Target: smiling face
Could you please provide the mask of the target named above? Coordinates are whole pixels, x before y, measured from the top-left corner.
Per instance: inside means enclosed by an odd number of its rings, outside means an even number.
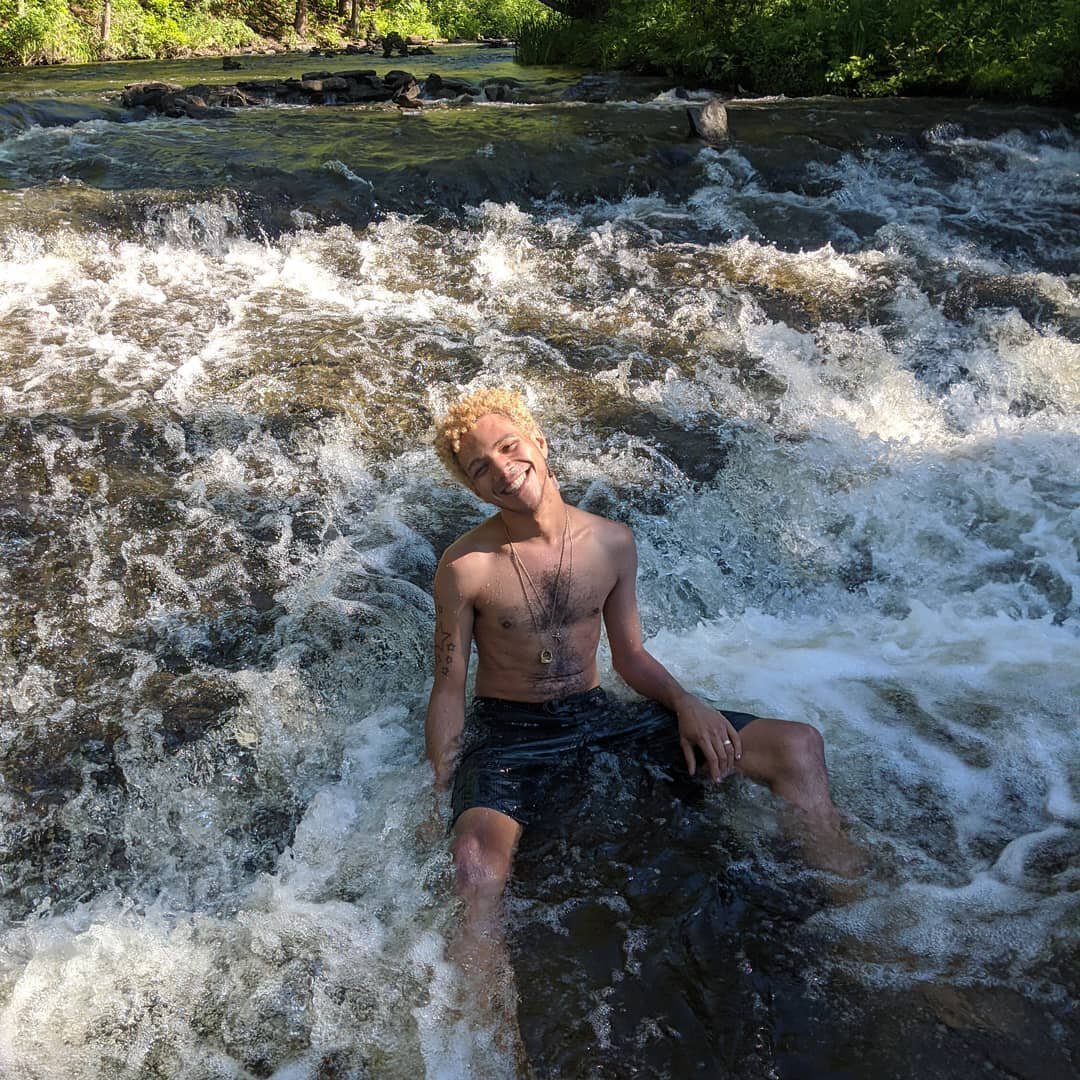
[[[481,417],[461,439],[457,459],[465,473],[474,492],[485,501],[500,508],[519,511],[534,511],[541,503],[549,477],[547,465],[548,444],[540,431],[525,433],[509,418],[496,412]]]

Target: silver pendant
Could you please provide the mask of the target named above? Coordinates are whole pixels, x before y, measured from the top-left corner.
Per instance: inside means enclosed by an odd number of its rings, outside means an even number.
[[[544,665],[548,665],[552,663],[553,659],[553,655],[550,649],[544,648],[539,652],[539,662]]]

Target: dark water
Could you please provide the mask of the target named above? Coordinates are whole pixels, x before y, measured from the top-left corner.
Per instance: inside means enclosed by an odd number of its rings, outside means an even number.
[[[136,79],[225,80],[211,62],[113,65],[0,74],[0,1072],[15,1077],[455,1077],[511,1074],[500,1036],[465,1014],[441,945],[455,920],[446,851],[415,839],[427,806],[421,727],[430,670],[431,576],[441,550],[485,511],[442,476],[426,437],[444,396],[481,382],[521,385],[546,423],[563,487],[577,503],[632,524],[639,539],[641,604],[651,647],[687,684],[730,706],[812,721],[826,736],[835,797],[874,866],[856,893],[805,867],[769,794],[746,784],[693,794],[603,755],[567,798],[566,821],[525,837],[508,905],[523,1039],[538,1076],[1070,1076],[1076,1074],[1080,763],[1076,734],[1080,428],[1080,154],[1066,114],[965,102],[746,101],[730,106],[731,146],[713,149],[687,139],[684,105],[665,85],[618,80],[606,105],[560,101],[580,72],[515,68],[506,52],[457,51],[417,61],[252,59],[246,78],[339,66],[521,78],[523,102],[400,113],[393,107],[248,110],[226,120],[134,119],[116,93]]]

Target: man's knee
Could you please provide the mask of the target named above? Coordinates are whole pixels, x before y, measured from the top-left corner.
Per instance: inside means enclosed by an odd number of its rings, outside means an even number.
[[[453,854],[455,870],[455,888],[459,895],[466,897],[496,897],[503,892],[509,873],[509,862],[504,854],[484,844],[481,838],[475,834],[467,833],[458,838],[453,845]]]
[[[824,765],[824,741],[817,729],[808,724],[797,722],[789,722],[784,729],[781,769],[793,774],[801,774],[809,770],[820,770]]]

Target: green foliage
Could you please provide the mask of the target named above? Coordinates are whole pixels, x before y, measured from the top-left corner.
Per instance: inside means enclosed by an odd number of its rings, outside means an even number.
[[[214,14],[207,8],[183,4],[176,0],[112,0],[112,29],[108,41],[97,44],[97,55],[103,59],[126,58],[167,58],[185,56],[197,51],[230,51],[252,43],[258,38],[255,32],[236,16]],[[101,0],[97,2],[94,21],[100,21]]]
[[[545,8],[543,12],[530,14],[521,19],[510,33],[515,38],[515,58],[522,64],[543,65],[558,63],[574,63],[577,32],[575,21]]]
[[[479,37],[512,37],[516,35],[518,26],[525,20],[544,18],[553,13],[537,0],[490,0],[486,4],[473,0],[427,0],[432,20],[439,28],[441,37],[472,39]]]
[[[439,37],[438,28],[432,20],[428,5],[422,0],[389,0],[379,6],[374,16],[375,25],[379,34],[384,36],[392,32],[400,33],[404,38],[413,35],[429,38]]]
[[[301,47],[313,41],[322,47],[341,48],[348,39],[348,12],[340,16],[336,0],[308,0],[308,38],[302,41],[292,28],[297,0],[112,0],[110,33],[106,42],[100,39],[102,0],[0,0],[0,64],[20,65],[50,62],[85,62],[97,59],[173,57],[240,49],[255,43],[261,35],[272,36],[290,47]],[[513,36],[522,20],[546,17],[549,10],[535,0],[379,0],[375,11],[360,10],[362,27],[372,18],[380,35],[395,32],[405,36],[477,38]]]
[[[28,0],[21,5],[15,0],[0,0],[0,64],[21,65],[58,62],[67,60],[84,61],[91,59],[93,54],[88,29],[73,17],[65,0]]]
[[[514,36],[520,61],[663,72],[673,78],[758,93],[878,95],[904,93],[955,93],[1067,101],[1080,99],[1080,0],[827,0],[614,0],[596,23],[569,19],[532,0],[379,0],[373,14],[378,32],[429,37]],[[22,64],[141,57],[168,57],[241,49],[267,34],[294,48],[313,42],[336,49],[348,39],[347,17],[338,13],[337,0],[310,0],[306,42],[292,31],[296,0],[113,0],[109,40],[100,40],[102,0],[0,0],[0,64]],[[370,19],[366,7],[361,13],[362,26]]]
[[[870,95],[905,93],[953,93],[1075,101],[1080,92],[1080,0],[954,0],[946,5],[934,0],[613,0],[608,12],[594,24],[555,18],[536,19],[523,26],[518,56],[524,63],[562,62],[663,72],[688,81],[701,81],[756,93],[816,94],[825,92]]]

